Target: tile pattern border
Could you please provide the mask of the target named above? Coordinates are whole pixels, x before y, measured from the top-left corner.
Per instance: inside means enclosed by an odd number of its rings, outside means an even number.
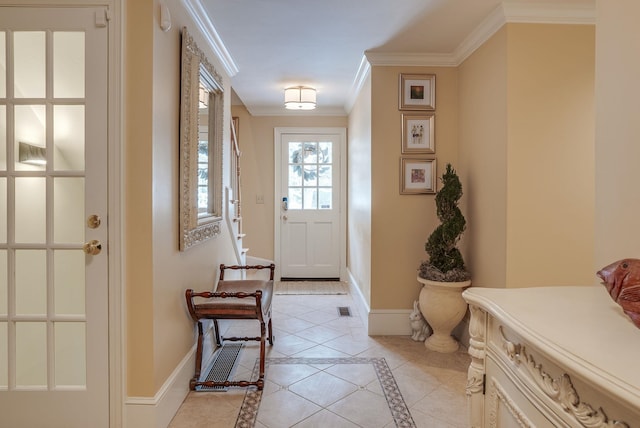
[[[351,364],[372,364],[374,368],[388,404],[392,416],[397,427],[416,428],[414,421],[398,387],[392,372],[384,358],[364,358],[360,357],[340,358],[303,358],[287,357],[285,358],[266,358],[266,366],[277,364],[316,364],[320,365]],[[253,428],[255,425],[259,407],[263,392],[251,387],[246,392],[235,426],[237,428]],[[254,376],[257,372],[258,366],[258,359],[254,367]]]

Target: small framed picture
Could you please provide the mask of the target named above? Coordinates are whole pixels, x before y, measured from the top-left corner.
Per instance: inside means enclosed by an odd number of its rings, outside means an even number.
[[[432,194],[436,193],[436,159],[425,159],[405,157],[401,157],[400,162],[400,194]]]
[[[432,113],[428,114],[402,114],[402,154],[430,154],[435,153],[434,125],[435,119],[435,115]]]
[[[435,110],[435,74],[406,74],[400,73],[399,104],[399,110]]]

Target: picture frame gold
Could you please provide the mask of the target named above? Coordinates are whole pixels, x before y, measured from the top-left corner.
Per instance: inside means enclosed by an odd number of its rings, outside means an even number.
[[[402,154],[431,154],[435,153],[435,113],[427,113],[423,114],[402,114]]]
[[[432,159],[412,157],[400,157],[400,194],[436,194],[436,159]]]
[[[410,74],[400,73],[399,78],[399,110],[421,110],[432,111],[436,109],[435,96],[435,84],[436,74]]]

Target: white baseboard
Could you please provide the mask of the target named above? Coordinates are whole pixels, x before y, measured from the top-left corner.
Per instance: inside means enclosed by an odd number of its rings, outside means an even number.
[[[351,272],[347,269],[349,280],[349,290],[367,331],[369,336],[386,335],[394,335],[411,336],[412,332],[410,324],[409,315],[412,311],[408,309],[371,310],[365,299],[363,294]],[[469,314],[467,314],[458,327],[453,331],[453,335],[458,338],[463,346],[468,347],[470,338],[468,330],[469,326]]]
[[[195,345],[183,359],[169,377],[162,387],[154,397],[127,397],[124,404],[124,427],[129,428],[166,428],[169,424],[189,392],[189,381],[193,377],[195,361]]]
[[[410,336],[412,332],[409,319],[409,314],[413,311],[408,309],[388,310],[371,310],[360,289],[357,285],[357,281],[348,270],[350,293],[353,298],[369,336],[384,335],[405,335]]]
[[[413,311],[408,309],[392,309],[390,310],[372,310],[369,314],[368,331],[370,336],[383,335],[397,335],[410,336],[412,332],[410,325],[409,314]]]
[[[356,306],[357,311],[364,325],[366,331],[368,331],[368,314],[370,310],[369,306],[364,297],[355,279],[352,275],[350,270],[347,269],[348,278],[349,293],[352,297]]]

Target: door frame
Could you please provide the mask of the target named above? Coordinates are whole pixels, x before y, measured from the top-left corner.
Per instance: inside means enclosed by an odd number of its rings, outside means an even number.
[[[123,275],[124,267],[123,234],[124,206],[125,195],[123,185],[124,181],[123,158],[125,150],[124,125],[125,121],[124,72],[124,17],[125,11],[124,0],[104,0],[111,13],[109,24],[108,47],[109,68],[108,73],[108,134],[108,206],[109,228],[109,261],[108,265],[109,277],[108,289],[109,303],[108,321],[109,337],[109,400],[110,428],[124,427],[124,401],[126,381],[126,352],[124,328],[125,324],[124,301],[125,279]],[[87,4],[92,1],[100,2],[100,0],[87,0]]]
[[[281,241],[280,236],[281,230],[280,213],[280,202],[282,197],[280,190],[281,186],[280,184],[282,163],[281,158],[282,140],[282,136],[286,134],[305,134],[309,135],[338,134],[341,140],[339,153],[340,161],[340,179],[339,188],[340,192],[339,231],[340,253],[339,264],[340,280],[345,281],[347,277],[346,260],[346,243],[347,239],[346,234],[346,222],[347,218],[346,205],[346,200],[347,185],[346,181],[347,163],[347,130],[343,127],[274,127],[274,261],[276,266],[275,273],[276,280],[281,279],[280,264],[281,258],[280,249]]]

